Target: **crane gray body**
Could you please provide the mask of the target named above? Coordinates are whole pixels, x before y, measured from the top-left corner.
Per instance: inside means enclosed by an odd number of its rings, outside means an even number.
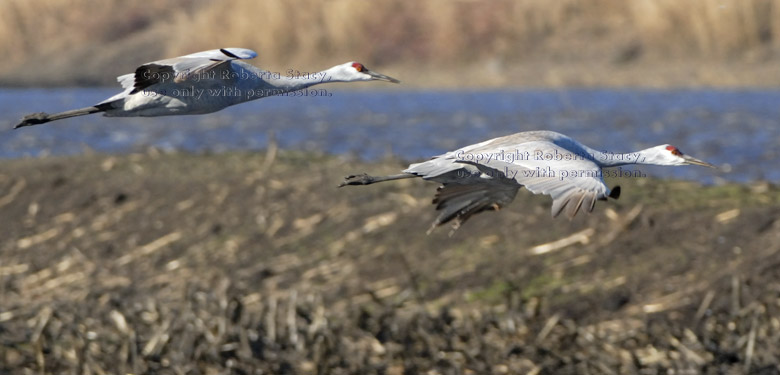
[[[257,53],[249,49],[237,48],[221,48],[143,64],[132,73],[117,77],[123,91],[93,106],[52,114],[41,112],[25,116],[14,128],[41,124],[56,120],[101,112],[108,117],[144,117],[178,115],[197,115],[215,112],[230,106],[270,96],[279,95],[307,88],[320,83],[380,80],[398,83],[396,79],[368,70],[360,63],[348,62],[317,73],[307,74],[283,74],[266,71],[242,61],[256,57]]]
[[[553,200],[551,211],[553,218],[564,212],[571,220],[582,208],[591,213],[597,200],[616,199],[620,192],[619,187],[610,190],[604,182],[602,168],[633,164],[678,165],[691,164],[713,166],[709,164],[683,154],[673,146],[662,145],[632,153],[614,153],[595,150],[557,132],[541,130],[517,133],[471,145],[434,157],[428,161],[412,164],[399,175],[380,177],[361,175],[348,176],[342,185],[365,185],[390,180],[417,177],[441,183],[433,202],[440,213],[431,228],[454,220],[455,229],[474,214],[488,210],[497,210],[513,201],[519,189],[523,186],[532,193],[550,195]]]

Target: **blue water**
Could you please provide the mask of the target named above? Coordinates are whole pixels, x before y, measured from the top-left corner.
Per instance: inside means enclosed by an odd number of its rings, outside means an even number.
[[[333,84],[326,89],[329,96],[273,97],[237,106],[210,115],[149,118],[109,118],[93,115],[12,131],[8,130],[25,114],[41,111],[53,112],[91,105],[115,93],[116,89],[0,89],[0,158],[78,154],[90,149],[106,153],[121,153],[142,150],[151,146],[163,149],[192,151],[259,150],[266,146],[270,130],[282,148],[323,151],[334,154],[347,154],[371,160],[391,154],[410,161],[425,159],[446,151],[491,138],[524,130],[547,129],[564,133],[596,149],[625,152],[667,143],[673,144],[685,153],[721,166],[721,171],[692,166],[675,168],[641,167],[648,175],[689,179],[703,182],[767,180],[780,183],[780,91],[644,91],[640,90],[442,91],[350,91]]]

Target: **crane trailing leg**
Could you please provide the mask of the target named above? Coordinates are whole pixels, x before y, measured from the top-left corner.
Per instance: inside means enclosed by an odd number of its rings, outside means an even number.
[[[99,104],[99,105],[66,111],[53,114],[49,114],[44,112],[40,112],[27,115],[21,120],[21,122],[14,126],[14,129],[30,126],[42,124],[52,121],[73,117],[81,116],[100,112],[104,112],[112,107],[109,103]]]
[[[496,211],[508,204],[513,200],[520,186],[497,183],[489,184],[469,184],[445,182],[437,189],[437,193],[432,202],[440,213],[431,226],[427,233],[430,234],[433,229],[447,223],[452,223],[451,237],[457,229],[473,215],[485,211]],[[350,185],[368,185],[380,182],[419,177],[423,176],[410,173],[403,173],[395,175],[379,176],[372,176],[365,174],[347,176],[339,187]]]
[[[394,175],[384,176],[370,176],[364,173],[365,174],[347,176],[343,182],[338,186],[341,187],[351,185],[369,185],[375,183],[394,180],[419,177],[421,176],[406,173]]]

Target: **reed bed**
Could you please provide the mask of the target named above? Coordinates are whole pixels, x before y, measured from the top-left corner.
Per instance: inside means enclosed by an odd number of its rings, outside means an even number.
[[[540,0],[429,0],[414,2],[399,0],[364,1],[360,0],[224,1],[167,0],[151,4],[113,0],[96,3],[85,0],[51,2],[40,0],[7,0],[0,3],[0,51],[5,57],[4,82],[34,82],[37,74],[40,82],[52,68],[67,73],[76,81],[109,83],[112,78],[83,72],[94,66],[117,66],[126,71],[143,61],[225,46],[241,46],[259,50],[262,64],[271,69],[318,69],[355,58],[374,66],[399,66],[431,72],[453,70],[452,75],[462,74],[459,66],[499,71],[518,64],[562,64],[582,67],[582,75],[600,64],[619,66],[640,61],[695,61],[701,69],[737,61],[756,63],[771,61],[780,42],[780,0],[635,0],[564,0],[551,2]]]

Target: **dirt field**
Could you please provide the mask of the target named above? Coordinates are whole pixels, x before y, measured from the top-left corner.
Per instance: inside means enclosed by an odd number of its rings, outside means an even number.
[[[436,184],[413,179],[365,187],[335,188],[345,174],[394,172],[404,164],[393,160],[370,164],[317,155],[283,152],[275,156],[241,153],[199,155],[150,153],[122,156],[90,155],[74,157],[2,161],[0,176],[0,373],[45,374],[694,374],[780,374],[780,188],[769,184],[700,187],[693,183],[649,178],[621,179],[621,200],[598,203],[595,212],[570,221],[549,218],[549,198],[521,192],[513,204],[500,212],[479,214],[450,237],[448,227],[425,234],[435,214],[430,203]]]

